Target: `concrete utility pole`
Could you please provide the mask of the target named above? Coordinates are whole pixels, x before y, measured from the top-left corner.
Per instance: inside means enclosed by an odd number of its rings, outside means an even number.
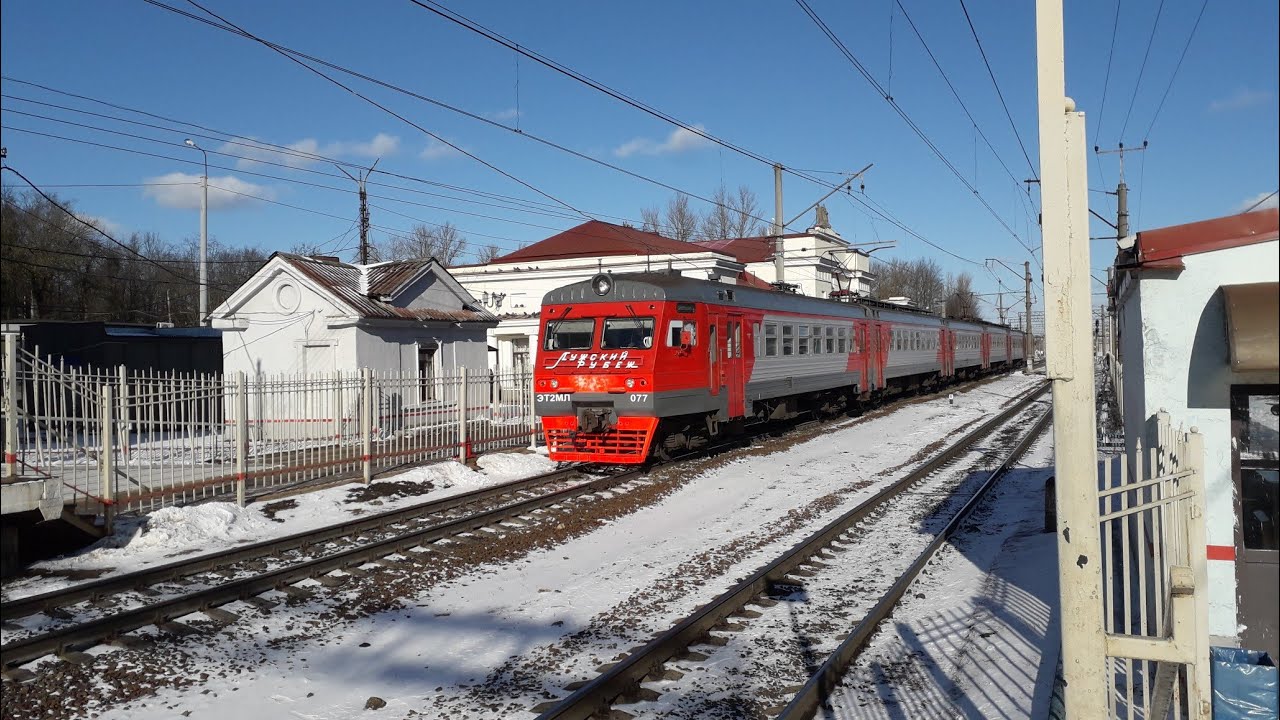
[[[202,153],[204,164],[204,171],[202,177],[202,192],[199,253],[199,324],[208,325],[208,285],[207,262],[207,226],[208,204],[208,171],[207,152],[190,139],[185,139],[185,145],[198,150]]]
[[[1024,357],[1026,373],[1031,373],[1034,368],[1033,356],[1035,348],[1033,332],[1031,326],[1031,289],[1032,279],[1029,261],[1024,261],[1025,283],[1025,295],[1024,300],[1025,304],[1024,325]]]
[[[1123,143],[1119,143],[1117,148],[1109,150],[1100,150],[1097,146],[1093,147],[1096,154],[1119,154],[1119,178],[1116,191],[1117,205],[1116,240],[1122,240],[1130,235],[1130,229],[1128,205],[1128,187],[1125,182],[1124,167],[1124,154],[1128,152],[1141,152],[1148,148],[1148,142],[1144,141],[1141,147],[1133,148],[1126,148]]]
[[[1102,602],[1094,380],[1089,334],[1090,325],[1089,218],[1083,113],[1076,112],[1074,102],[1065,96],[1065,69],[1062,0],[1036,0],[1038,103],[1042,202],[1047,376],[1052,380],[1058,556],[1064,698],[1068,719],[1090,719],[1107,717],[1106,643]]]
[[[776,282],[780,289],[785,280],[785,264],[783,250],[783,240],[782,236],[784,231],[782,178],[783,167],[779,164],[774,164],[775,195],[775,215],[773,231],[774,235],[774,259]]]

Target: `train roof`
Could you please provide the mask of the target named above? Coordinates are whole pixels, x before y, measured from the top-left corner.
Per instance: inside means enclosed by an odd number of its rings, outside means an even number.
[[[560,287],[547,293],[542,301],[544,305],[574,305],[609,302],[670,301],[732,304],[770,311],[828,315],[857,318],[868,317],[885,320],[931,324],[945,324],[951,327],[974,329],[1004,326],[981,320],[949,320],[925,311],[876,301],[847,302],[721,283],[684,276],[673,272],[610,274],[613,284],[607,295],[597,295],[590,279]]]

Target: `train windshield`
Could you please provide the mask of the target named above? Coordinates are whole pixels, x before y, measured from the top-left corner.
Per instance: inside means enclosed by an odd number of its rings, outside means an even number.
[[[595,320],[588,318],[570,319],[558,321],[553,320],[548,325],[544,346],[545,350],[565,350],[588,349],[592,348],[595,328]]]
[[[647,349],[652,347],[655,323],[652,317],[628,317],[626,318],[610,318],[605,320],[600,349]]]

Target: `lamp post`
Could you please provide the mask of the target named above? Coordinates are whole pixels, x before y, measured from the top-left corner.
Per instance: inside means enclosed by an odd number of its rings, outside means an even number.
[[[200,255],[199,274],[199,323],[205,326],[208,322],[208,287],[207,264],[207,231],[208,197],[208,171],[207,152],[189,138],[184,141],[185,145],[200,151],[203,157],[204,171],[202,178],[201,222],[199,251]]]

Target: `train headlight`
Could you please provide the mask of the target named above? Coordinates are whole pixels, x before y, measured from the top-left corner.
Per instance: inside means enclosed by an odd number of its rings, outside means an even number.
[[[634,378],[627,378],[625,381],[625,386],[629,389],[634,388],[636,383]]]
[[[611,291],[613,282],[611,277],[607,274],[598,274],[591,280],[591,286],[596,294],[602,296],[607,295]]]
[[[552,389],[558,388],[559,383],[557,379],[551,379],[549,384]]]

